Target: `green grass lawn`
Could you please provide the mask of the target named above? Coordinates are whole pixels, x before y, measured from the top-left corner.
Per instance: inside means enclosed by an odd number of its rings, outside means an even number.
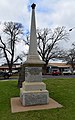
[[[47,87],[47,88],[49,92],[50,97],[51,97],[57,101],[64,106],[62,107],[64,108],[60,108],[47,110],[31,111],[18,113],[11,113],[10,98],[14,97],[19,96],[19,89],[17,87],[17,80],[15,81],[0,81],[0,120],[75,120],[75,79],[48,79],[43,81],[46,83]]]

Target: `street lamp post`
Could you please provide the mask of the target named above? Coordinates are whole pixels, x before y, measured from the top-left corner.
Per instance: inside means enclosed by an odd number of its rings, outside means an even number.
[[[72,60],[71,63],[72,72],[73,74],[74,66],[74,62]],[[72,28],[68,30],[71,31],[74,29],[75,29],[75,27]],[[72,45],[73,45],[73,44],[72,43]]]
[[[74,29],[75,29],[75,27],[72,28],[68,30],[71,31]]]

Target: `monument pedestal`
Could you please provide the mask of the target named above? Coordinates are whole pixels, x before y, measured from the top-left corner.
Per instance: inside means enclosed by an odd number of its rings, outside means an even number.
[[[23,82],[22,87],[20,90],[20,99],[23,106],[38,105],[48,104],[49,100],[49,93],[46,89],[46,84],[42,82],[42,67],[32,67],[28,66],[30,67],[26,67],[25,72],[25,82]]]

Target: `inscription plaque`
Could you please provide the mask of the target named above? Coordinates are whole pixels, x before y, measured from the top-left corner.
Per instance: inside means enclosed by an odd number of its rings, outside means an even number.
[[[41,80],[42,76],[42,67],[26,67],[25,70],[25,81],[31,82],[35,82],[33,81],[37,82],[41,82],[42,78]]]

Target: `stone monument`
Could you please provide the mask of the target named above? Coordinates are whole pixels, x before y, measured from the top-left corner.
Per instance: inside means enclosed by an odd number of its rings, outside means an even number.
[[[22,85],[22,88],[20,88],[20,99],[23,106],[38,105],[48,104],[49,100],[49,93],[46,89],[46,87],[45,83],[42,82],[42,67],[44,64],[44,62],[42,60],[41,61],[37,52],[37,43],[36,30],[35,15],[35,6],[37,6],[33,3],[31,6],[32,8],[32,12],[31,25],[30,38],[30,42],[29,51],[26,62],[24,63],[25,67],[25,80]]]

